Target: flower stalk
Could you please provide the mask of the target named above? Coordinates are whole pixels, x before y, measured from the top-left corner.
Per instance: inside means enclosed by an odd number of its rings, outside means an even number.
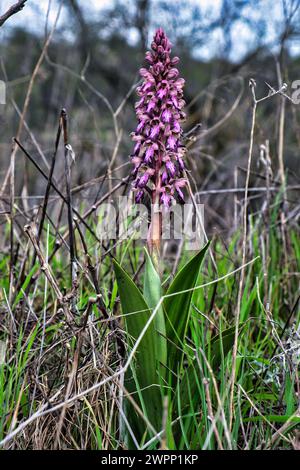
[[[134,181],[133,185],[136,203],[143,202],[148,194],[152,205],[151,218],[148,239],[148,246],[151,253],[160,251],[162,225],[162,210],[168,210],[171,205],[177,202],[184,203],[184,196],[182,190],[186,183],[183,174],[185,168],[184,157],[186,150],[182,142],[182,132],[181,123],[185,120],[183,92],[184,80],[179,77],[179,73],[176,67],[179,61],[178,57],[171,58],[171,44],[164,31],[160,28],[156,31],[151,47],[151,51],[147,52],[145,58],[149,65],[147,69],[141,68],[140,73],[144,80],[142,84],[136,89],[140,98],[135,107],[138,120],[136,131],[131,135],[135,143],[132,157]]]

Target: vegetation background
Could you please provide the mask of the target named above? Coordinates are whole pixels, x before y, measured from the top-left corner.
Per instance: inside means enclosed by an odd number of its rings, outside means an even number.
[[[300,336],[299,323],[300,105],[293,101],[293,82],[300,79],[300,2],[296,0],[189,0],[184,2],[166,0],[66,1],[17,1],[23,9],[4,19],[3,15],[14,2],[0,1],[0,79],[6,83],[6,105],[0,104],[0,417],[0,445],[10,449],[126,449],[119,427],[123,417],[122,384],[114,375],[124,364],[127,346],[112,258],[116,258],[141,287],[143,279],[144,254],[141,245],[132,241],[102,246],[97,237],[97,207],[114,196],[130,193],[130,155],[132,148],[130,133],[135,129],[135,89],[146,51],[156,27],[163,27],[173,43],[173,53],[180,57],[179,72],[185,78],[187,163],[191,186],[188,198],[204,204],[206,235],[211,242],[210,255],[206,257],[198,283],[209,285],[195,291],[189,307],[189,323],[183,347],[186,357],[178,376],[177,391],[190,360],[190,352],[195,351],[193,368],[197,381],[197,401],[191,395],[182,410],[179,391],[175,401],[164,400],[163,430],[148,428],[138,448],[201,449],[299,449],[300,394],[299,373]],[[162,259],[164,284],[168,285],[175,273],[191,256],[179,242],[165,244]],[[218,344],[218,360],[206,350],[222,332],[230,345]],[[54,162],[51,188],[49,173]]]

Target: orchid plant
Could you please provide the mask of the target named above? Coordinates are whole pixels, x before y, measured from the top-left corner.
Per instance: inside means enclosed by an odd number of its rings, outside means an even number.
[[[145,57],[150,67],[139,69],[144,82],[136,89],[140,98],[135,107],[138,121],[136,131],[131,135],[135,143],[132,158],[134,166],[133,174],[135,179],[133,186],[135,193],[135,199],[137,203],[142,202],[146,194],[150,194],[153,207],[152,219],[149,231],[148,244],[151,253],[155,247],[159,251],[161,228],[161,218],[157,208],[161,203],[167,210],[176,199],[184,203],[184,196],[182,189],[186,183],[183,173],[185,168],[184,161],[184,156],[186,149],[182,143],[182,130],[181,123],[185,120],[183,92],[184,79],[179,77],[179,72],[176,66],[179,61],[178,57],[171,58],[171,43],[162,29],[157,29],[151,46],[152,50],[147,52]]]
[[[118,262],[114,260],[114,266],[124,321],[128,350],[134,352],[130,366],[126,371],[124,385],[130,396],[124,395],[124,412],[126,419],[121,419],[121,434],[127,447],[134,448],[161,431],[164,399],[168,394],[168,404],[175,418],[179,411],[177,406],[178,394],[183,411],[189,394],[197,396],[196,380],[189,367],[183,367],[185,353],[185,340],[189,332],[190,314],[193,292],[199,282],[200,268],[209,243],[199,252],[177,273],[167,289],[163,292],[161,280],[161,259],[159,255],[161,234],[160,211],[152,213],[148,239],[148,252],[145,248],[146,262],[144,276],[143,292]],[[144,82],[136,89],[140,98],[136,106],[138,124],[136,130],[132,135],[135,144],[132,157],[134,182],[133,187],[136,203],[142,202],[149,196],[153,206],[161,206],[163,210],[168,210],[172,204],[185,202],[182,189],[186,186],[184,157],[186,150],[182,142],[183,131],[180,124],[185,120],[183,92],[184,80],[180,78],[176,66],[179,61],[178,57],[171,58],[171,43],[162,29],[158,29],[155,33],[150,52],[145,53],[149,67],[139,70]],[[218,357],[219,347],[219,337],[209,345],[215,344],[214,355]],[[175,440],[177,431],[175,427],[169,433]],[[223,344],[232,344],[224,338]],[[136,403],[132,406],[132,398]]]
[[[138,126],[132,137],[136,143],[134,149],[132,160],[135,166],[134,172],[135,178],[136,202],[140,202],[144,196],[146,187],[152,182],[151,190],[153,203],[157,199],[167,207],[169,207],[176,194],[183,202],[184,198],[181,188],[185,185],[185,180],[181,178],[185,167],[183,157],[186,150],[181,141],[182,131],[181,122],[185,120],[183,92],[184,79],[179,77],[179,71],[175,66],[180,61],[178,57],[170,58],[171,45],[163,30],[159,29],[156,33],[151,46],[153,51],[146,53],[146,60],[150,65],[149,69],[141,68],[140,73],[144,80],[137,90],[140,99],[136,104],[136,112],[138,120]]]

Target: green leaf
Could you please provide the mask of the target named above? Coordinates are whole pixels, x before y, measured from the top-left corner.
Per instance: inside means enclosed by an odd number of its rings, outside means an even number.
[[[166,314],[166,335],[168,339],[168,365],[170,369],[176,373],[178,365],[181,365],[182,355],[182,349],[188,325],[191,302],[193,294],[192,289],[196,287],[200,271],[201,265],[207,250],[210,242],[208,242],[201,251],[194,256],[178,273],[175,277],[168,290],[163,304]],[[174,295],[178,292],[185,291],[189,291]]]
[[[162,292],[161,291],[161,281],[159,275],[154,267],[152,260],[146,249],[145,248],[146,258],[146,263],[145,270],[143,294],[147,304],[152,310],[157,306],[161,299]],[[161,306],[156,314],[154,321],[155,328],[158,334],[157,337],[157,357],[160,363],[165,366],[167,362],[167,350],[166,331],[164,313],[162,306]],[[165,367],[162,367],[161,370],[162,375],[165,375]]]
[[[157,353],[158,334],[156,331],[154,321],[149,326],[140,343],[133,362],[131,365],[132,370],[126,372],[124,385],[133,398],[141,408],[152,425],[158,432],[161,428],[162,412],[162,399],[159,386],[160,382],[159,376],[157,372],[158,368]],[[151,312],[143,296],[138,288],[129,276],[118,263],[114,259],[114,268],[116,276],[123,314],[128,335],[127,342],[134,345],[149,318]],[[126,415],[136,437],[140,440],[147,429],[146,423],[136,412],[132,405],[126,400]]]

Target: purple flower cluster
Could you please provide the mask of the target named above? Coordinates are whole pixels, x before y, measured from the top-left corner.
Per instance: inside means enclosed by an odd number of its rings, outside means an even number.
[[[182,190],[186,183],[183,177],[183,171],[185,167],[183,159],[186,150],[181,141],[182,131],[180,123],[186,118],[182,110],[185,104],[183,97],[184,79],[178,77],[179,73],[175,66],[179,61],[178,57],[170,58],[171,45],[166,35],[162,29],[158,29],[155,34],[151,45],[152,51],[146,53],[146,59],[149,64],[149,69],[141,68],[140,73],[144,80],[141,86],[136,89],[140,99],[135,105],[138,122],[138,126],[132,135],[135,145],[132,157],[132,161],[135,167],[133,171],[135,178],[133,186],[136,193],[135,198],[137,203],[141,202],[146,190],[151,194],[153,203],[158,201],[168,208],[176,197],[183,203],[184,197]]]

